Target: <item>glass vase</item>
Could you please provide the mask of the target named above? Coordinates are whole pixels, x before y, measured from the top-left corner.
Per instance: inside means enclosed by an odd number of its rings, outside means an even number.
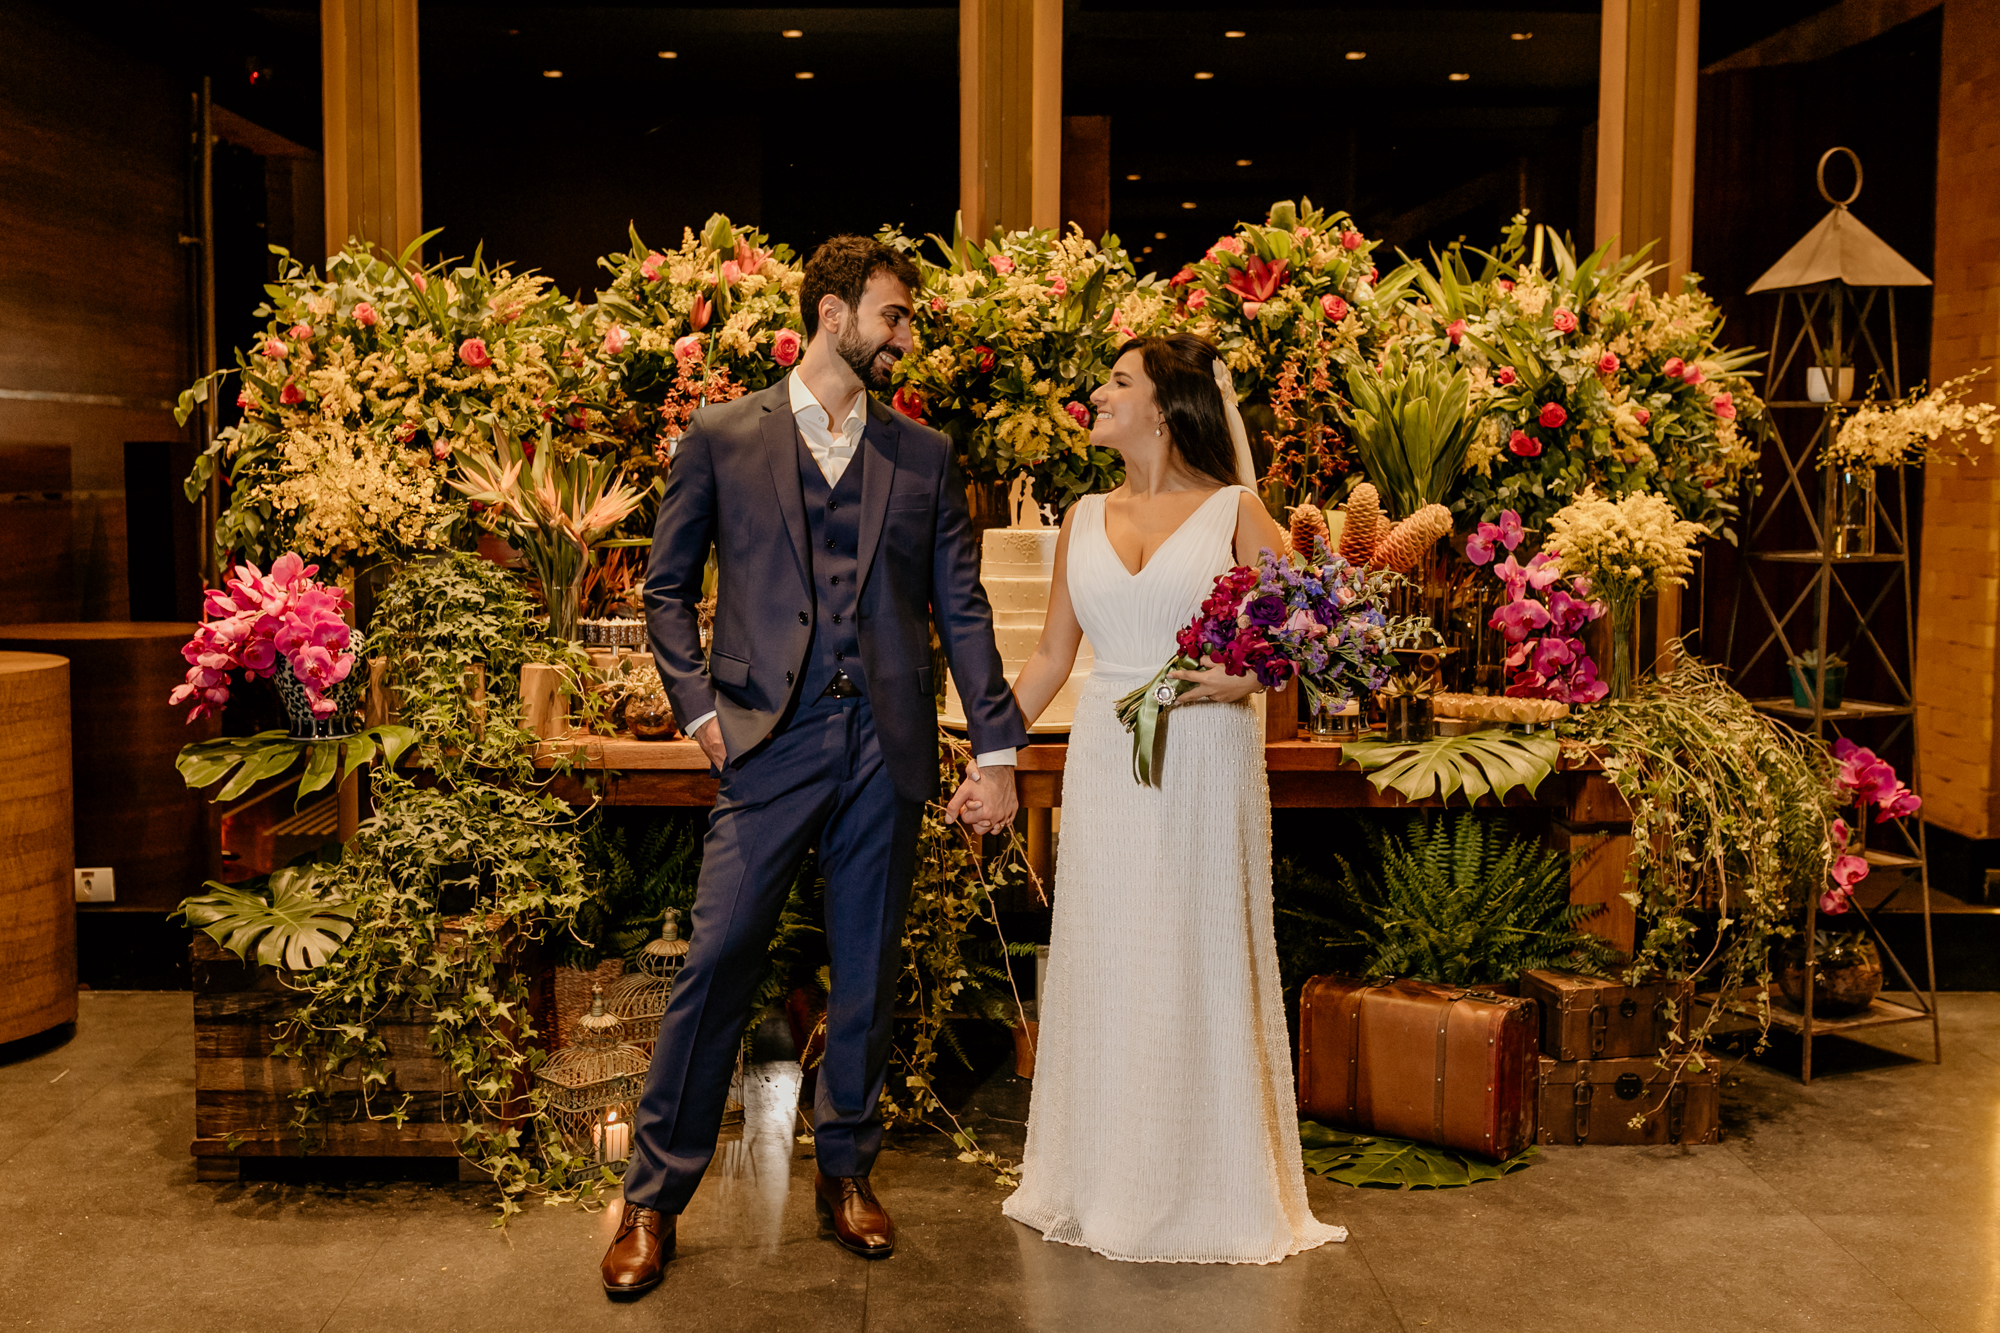
[[[1825,472],[1828,493],[1828,539],[1834,556],[1872,556],[1875,552],[1875,498],[1876,478],[1874,469],[1830,467]]]

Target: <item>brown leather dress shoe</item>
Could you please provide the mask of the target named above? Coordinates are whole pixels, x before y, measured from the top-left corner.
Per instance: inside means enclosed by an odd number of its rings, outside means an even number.
[[[815,1187],[816,1207],[823,1224],[831,1228],[838,1242],[846,1249],[865,1258],[876,1259],[889,1257],[894,1251],[894,1225],[886,1211],[875,1197],[867,1176],[831,1177],[816,1171]]]
[[[659,1285],[664,1275],[664,1268],[675,1252],[677,1216],[664,1214],[653,1208],[627,1203],[624,1207],[618,1231],[601,1264],[601,1274],[607,1296],[638,1296]]]

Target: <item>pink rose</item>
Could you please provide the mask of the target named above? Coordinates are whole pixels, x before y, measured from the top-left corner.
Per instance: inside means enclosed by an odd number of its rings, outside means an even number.
[[[421,271],[412,269],[407,273],[413,286],[420,292],[427,291],[427,280]]]
[[[474,337],[463,341],[459,348],[460,359],[470,368],[482,368],[490,366],[492,362],[487,346],[483,339]]]
[[[1560,403],[1551,402],[1543,406],[1538,417],[1539,424],[1548,429],[1561,428],[1567,421],[1567,412]]]
[[[1607,351],[1600,358],[1597,364],[1597,370],[1602,375],[1609,376],[1616,373],[1620,366],[1619,358],[1614,354]]]
[[[1175,287],[1186,286],[1194,280],[1195,275],[1191,266],[1185,266],[1169,280],[1169,287]]]
[[[294,382],[287,381],[282,388],[280,396],[280,403],[287,405],[296,405],[304,401],[304,394]]]
[[[602,346],[604,353],[613,356],[620,355],[627,347],[629,340],[627,333],[619,326],[614,324],[606,330]]]
[[[1057,275],[1050,281],[1050,290],[1053,296],[1060,298],[1065,296],[1068,290],[1066,278],[1061,275]]]
[[[931,310],[935,313],[942,313],[946,308],[946,302],[944,297],[940,296],[935,296],[931,299],[930,306]]]
[[[262,355],[272,359],[285,359],[288,355],[288,348],[284,342],[276,338],[266,339],[260,349]]]
[[[1559,307],[1552,316],[1552,324],[1557,331],[1566,334],[1574,331],[1577,327],[1578,323],[1576,315],[1566,308]]]
[[[1684,368],[1681,377],[1684,383],[1691,386],[1701,384],[1704,378],[1700,369],[1693,365],[1689,365]]]
[[[1072,400],[1065,405],[1065,409],[1074,421],[1081,427],[1088,428],[1090,424],[1090,415],[1088,409],[1080,402]]]
[[[1665,362],[1662,368],[1662,373],[1665,377],[1674,378],[1679,378],[1683,372],[1684,364],[1681,358],[1675,357]]]
[[[290,327],[287,331],[287,336],[295,340],[308,340],[314,335],[310,326],[302,321]]]
[[[1504,279],[1496,279],[1496,284],[1503,292],[1510,292],[1515,289],[1515,284],[1512,280]]]
[[[1190,293],[1187,299],[1187,307],[1190,312],[1200,310],[1205,306],[1207,299],[1206,289],[1201,288],[1195,288]]]
[[[773,339],[771,355],[774,361],[780,366],[789,367],[795,363],[801,350],[802,339],[798,332],[788,327],[778,331]]]
[[[1651,414],[1649,410],[1644,408],[1636,408],[1633,413],[1634,418],[1640,426],[1645,426],[1649,424],[1651,418]]]
[[[1338,323],[1346,318],[1349,312],[1348,304],[1338,295],[1328,294],[1321,297],[1321,305],[1326,318],[1334,323]]]
[[[1543,447],[1540,441],[1521,430],[1517,429],[1511,433],[1508,448],[1518,456],[1532,458],[1540,455]]]
[[[397,428],[394,433],[396,438],[399,442],[407,444],[414,438],[417,432],[417,427],[411,423],[405,423]]]
[[[1451,345],[1455,347],[1458,346],[1467,329],[1466,321],[1462,318],[1452,322],[1446,329]]]
[[[442,460],[451,456],[452,446],[448,440],[440,439],[433,442],[432,447],[433,456],[437,459]]]
[[[690,333],[677,340],[673,345],[673,354],[677,360],[699,359],[702,355],[701,339],[698,334]]]
[[[1365,243],[1361,234],[1357,231],[1344,229],[1341,234],[1340,243],[1343,249],[1350,252],[1357,250]]]
[[[1712,401],[1713,408],[1717,417],[1725,419],[1733,419],[1738,415],[1733,403],[1733,395],[1727,391],[1715,395]]]
[[[1226,252],[1240,255],[1244,253],[1244,244],[1240,238],[1233,236],[1226,236],[1219,239],[1206,253],[1206,259],[1213,262],[1219,252]]]
[[[739,265],[733,260],[725,260],[721,266],[721,277],[725,283],[733,286],[741,279],[742,271]]]
[[[1012,274],[1015,270],[1015,262],[1008,256],[1001,254],[992,257],[991,264],[996,273],[1004,276]]]
[[[647,282],[653,282],[659,279],[662,266],[665,261],[665,256],[658,252],[648,252],[639,265],[639,270],[643,280]]]
[[[1496,374],[1496,382],[1503,387],[1508,387],[1514,385],[1518,379],[1514,368],[1502,366]]]
[[[1295,240],[1306,243],[1313,238],[1313,232],[1311,228],[1304,225],[1296,226],[1293,233]]]
[[[359,302],[353,308],[352,317],[363,326],[372,327],[378,322],[378,316],[372,305],[366,302]]]

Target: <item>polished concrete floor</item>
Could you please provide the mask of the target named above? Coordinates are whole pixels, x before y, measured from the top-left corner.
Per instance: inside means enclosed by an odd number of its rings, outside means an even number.
[[[795,1074],[783,1064],[758,1067],[745,1139],[726,1146],[681,1225],[682,1249],[663,1288],[636,1304],[608,1303],[594,1276],[615,1212],[535,1208],[502,1233],[491,1226],[490,1190],[454,1184],[197,1183],[191,1164],[192,1024],[186,993],[85,993],[74,1038],[54,1048],[0,1054],[0,1329],[233,1330],[743,1330],[748,1331],[1029,1329],[1087,1333],[1264,1330],[1589,1330],[2000,1330],[2000,994],[1946,995],[1943,1066],[1930,1064],[1929,1027],[1879,1029],[1868,1043],[1823,1040],[1810,1088],[1773,1065],[1741,1064],[1726,1078],[1726,1143],[1705,1149],[1555,1149],[1504,1181],[1444,1193],[1358,1191],[1311,1179],[1317,1215],[1352,1228],[1353,1238],[1271,1267],[1129,1265],[1049,1243],[1001,1217],[992,1174],[958,1162],[940,1138],[905,1139],[883,1154],[875,1177],[901,1228],[898,1255],[868,1264],[819,1237],[810,1202],[811,1161],[788,1118]],[[1003,1074],[981,1091],[970,1115],[999,1146],[1018,1142],[1022,1085]]]

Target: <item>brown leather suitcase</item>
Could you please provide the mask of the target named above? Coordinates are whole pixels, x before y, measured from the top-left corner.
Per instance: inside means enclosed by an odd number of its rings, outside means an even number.
[[[1536,1000],[1540,1007],[1542,1055],[1562,1061],[1614,1059],[1657,1055],[1677,1031],[1684,1032],[1691,989],[1687,982],[1658,981],[1629,987],[1621,982],[1563,971],[1527,970],[1520,976],[1521,995]],[[1667,1017],[1670,1000],[1674,1008],[1674,1018]]]
[[[1413,1139],[1496,1160],[1512,1157],[1534,1141],[1539,1025],[1533,1001],[1415,981],[1321,976],[1305,981],[1301,994],[1299,1101],[1301,1115],[1336,1128]]]
[[[1713,1144],[1721,1141],[1718,1069],[1713,1064],[1699,1073],[1683,1067],[1677,1080],[1652,1057],[1586,1061],[1558,1061],[1542,1057],[1538,1139],[1543,1144],[1610,1145]],[[1630,1123],[1635,1114],[1645,1116],[1638,1128]]]

